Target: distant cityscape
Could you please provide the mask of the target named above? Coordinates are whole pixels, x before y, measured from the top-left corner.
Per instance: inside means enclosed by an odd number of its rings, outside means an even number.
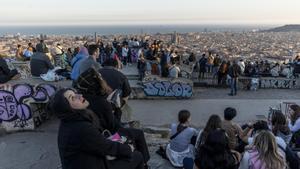
[[[289,25],[284,32],[262,31],[258,29],[254,29],[246,31],[227,32],[227,31],[222,32],[212,31],[205,29],[200,32],[195,32],[183,33],[179,32],[159,33],[154,33],[152,34],[143,32],[142,29],[140,33],[132,34],[122,34],[102,35],[99,33],[91,32],[84,35],[49,35],[45,34],[35,35],[24,35],[20,33],[3,35],[0,39],[0,54],[4,56],[14,56],[19,43],[24,48],[26,48],[28,43],[37,44],[42,38],[51,50],[57,43],[61,43],[66,51],[68,47],[73,49],[76,47],[81,46],[86,42],[95,42],[95,40],[101,40],[104,44],[111,43],[115,37],[119,41],[133,37],[141,41],[149,40],[150,41],[159,40],[167,45],[171,45],[176,48],[177,51],[183,55],[193,52],[197,55],[201,55],[201,53],[210,51],[226,58],[241,58],[258,60],[256,59],[282,60],[291,59],[300,52],[300,32],[294,31],[296,27],[292,26],[293,31],[288,31]]]

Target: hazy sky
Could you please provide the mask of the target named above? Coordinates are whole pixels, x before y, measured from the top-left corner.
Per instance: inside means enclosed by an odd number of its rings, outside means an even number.
[[[36,25],[59,24],[63,25],[76,24],[88,25],[93,24],[97,25],[124,24],[291,24],[300,23],[300,0],[1,0],[0,13],[0,25],[13,25],[17,24],[26,25]]]

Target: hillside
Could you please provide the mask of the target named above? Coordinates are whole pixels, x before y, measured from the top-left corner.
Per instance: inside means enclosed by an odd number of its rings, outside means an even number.
[[[274,28],[267,30],[263,31],[266,32],[300,32],[300,24],[298,25],[286,25],[279,27]]]

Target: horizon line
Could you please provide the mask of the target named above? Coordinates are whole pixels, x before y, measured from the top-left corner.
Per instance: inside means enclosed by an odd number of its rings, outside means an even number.
[[[27,27],[34,26],[41,26],[39,27],[48,26],[84,26],[82,27],[87,26],[273,26],[296,25],[300,25],[300,22],[299,24],[293,23],[123,23],[103,24],[97,24],[93,23],[87,24],[73,23],[67,24],[57,23],[53,24],[55,23],[44,24],[46,23],[41,24],[35,23],[31,24],[15,23],[11,23],[9,24],[2,24],[0,27],[13,26],[23,26]]]

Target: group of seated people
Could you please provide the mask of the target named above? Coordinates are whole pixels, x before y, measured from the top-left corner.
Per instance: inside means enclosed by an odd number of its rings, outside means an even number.
[[[217,115],[211,115],[208,120],[204,129],[199,132],[189,125],[191,118],[190,112],[186,110],[180,111],[178,115],[178,123],[171,124],[171,136],[170,141],[166,148],[162,147],[156,152],[169,161],[173,166],[186,169],[250,169],[283,169],[287,168],[294,169],[298,169],[300,165],[299,153],[300,143],[300,105],[292,105],[289,117],[286,117],[280,110],[273,113],[269,123],[267,120],[259,120],[252,124],[248,124],[241,126],[232,121],[238,115],[234,108],[229,107],[224,110],[224,121]]]
[[[80,79],[87,78],[84,80],[80,80],[73,86],[78,89],[68,88],[59,89],[49,103],[51,111],[61,120],[58,135],[58,143],[59,153],[63,169],[81,169],[85,168],[92,169],[97,169],[101,168],[110,169],[148,169],[147,163],[150,157],[143,131],[138,129],[128,128],[124,128],[120,117],[123,113],[118,111],[118,107],[107,100],[107,98],[112,92],[113,86],[104,80],[107,69],[102,71],[103,76],[92,67],[78,77]],[[98,86],[96,91],[94,86]],[[117,73],[112,73],[112,75]]]
[[[249,123],[241,126],[233,121],[238,112],[233,108],[229,107],[224,110],[224,120],[221,120],[220,115],[211,115],[208,120],[204,129],[199,132],[190,126],[191,114],[188,110],[181,110],[178,115],[178,123],[171,124],[171,136],[170,141],[166,148],[160,147],[165,154],[160,154],[165,156],[174,167],[189,169],[249,169],[284,169],[288,167],[292,169],[297,169],[300,165],[299,153],[297,153],[297,148],[300,148],[300,105],[290,105],[291,111],[287,117],[280,111],[275,111],[269,121],[260,120],[252,124]],[[88,169],[105,168],[107,169],[120,168],[144,169],[149,167],[147,163],[150,157],[143,131],[138,129],[128,128],[124,128],[121,123],[116,111],[116,107],[106,99],[112,90],[100,74],[100,88],[96,91],[91,87],[74,89],[68,88],[60,89],[54,96],[50,102],[51,109],[61,121],[58,136],[58,144],[60,157],[63,169],[90,168]]]

